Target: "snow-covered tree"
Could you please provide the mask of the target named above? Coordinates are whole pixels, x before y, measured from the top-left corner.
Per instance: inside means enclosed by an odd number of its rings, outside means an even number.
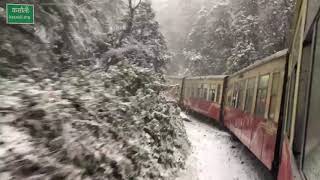
[[[286,48],[286,36],[289,28],[289,24],[292,12],[293,4],[293,0],[276,0],[272,1],[254,0],[235,0],[215,2],[207,0],[202,3],[202,6],[195,15],[195,21],[193,22],[188,35],[185,41],[182,45],[185,49],[185,51],[189,51],[202,57],[201,64],[197,63],[194,68],[194,61],[187,56],[183,56],[185,63],[183,63],[187,69],[193,71],[184,71],[185,73],[194,74],[213,74],[232,73],[249,65],[273,53]],[[202,66],[203,65],[202,69],[197,66]]]
[[[134,38],[143,45],[145,54],[145,61],[141,60],[140,62],[138,59],[137,63],[145,67],[149,67],[153,68],[157,72],[161,72],[165,66],[169,59],[169,55],[167,51],[167,46],[164,37],[160,32],[159,27],[159,23],[155,19],[155,14],[151,6],[151,2],[142,2],[140,6],[137,10],[137,14],[134,20],[133,31],[132,33]]]

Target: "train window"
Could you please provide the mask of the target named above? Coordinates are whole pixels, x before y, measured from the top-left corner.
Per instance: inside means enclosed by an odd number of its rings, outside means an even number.
[[[236,108],[237,106],[239,91],[239,86],[237,82],[234,87],[234,89],[232,99],[232,107]]]
[[[192,86],[191,93],[191,97],[194,98],[195,97],[194,88]]]
[[[202,99],[203,98],[204,90],[204,84],[201,84],[200,93],[199,95],[199,99]]]
[[[231,107],[232,103],[231,102],[232,98],[231,94],[231,90],[229,90],[228,93],[227,99],[227,103],[226,103],[228,107]]]
[[[218,84],[216,95],[216,102],[219,103],[220,103],[221,90],[221,86],[222,85]]]
[[[255,86],[255,78],[250,78],[252,79],[248,79],[247,86],[246,94],[245,105],[245,111],[247,112],[251,112],[252,107],[253,103],[254,92]]]
[[[207,100],[207,96],[208,92],[207,93],[207,88],[204,88],[203,97],[204,100]]]
[[[208,101],[211,101],[212,97],[212,92],[211,94],[212,90],[212,85],[209,85],[208,99]]]
[[[270,102],[269,113],[268,118],[271,120],[275,120],[276,111],[278,95],[279,88],[280,82],[280,73],[278,72],[273,74],[272,82],[271,97]]]
[[[231,84],[229,88],[228,86],[228,90],[227,97],[228,95],[227,103],[228,107],[232,107],[232,98],[233,94],[232,96],[233,88],[233,84]]]
[[[238,96],[237,104],[237,108],[238,108],[242,110],[243,104],[244,93],[245,85],[245,81],[241,81],[239,85]]]
[[[216,95],[215,88],[214,90],[213,88],[211,93],[212,93],[211,101],[215,102]]]
[[[305,154],[304,161],[303,170],[308,180],[314,180],[319,179],[320,171],[320,167],[319,169],[320,163],[320,130],[319,132],[320,123],[319,119],[320,113],[319,109],[320,105],[320,97],[319,93],[320,85],[320,22],[318,22],[318,28],[315,42],[315,46],[313,64],[311,71],[312,73],[310,92],[309,98],[309,105],[307,111],[307,130],[305,146]]]
[[[266,104],[268,89],[269,75],[264,75],[259,77],[257,96],[256,102],[255,115],[259,117],[264,117],[264,116],[266,109]]]

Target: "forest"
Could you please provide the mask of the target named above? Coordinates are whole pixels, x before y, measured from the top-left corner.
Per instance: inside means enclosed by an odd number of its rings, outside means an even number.
[[[178,0],[174,1],[160,1],[157,10],[159,16],[158,20],[162,26],[162,31],[167,39],[168,45],[171,51],[172,60],[168,68],[169,74],[182,76],[191,75],[210,75],[231,74],[261,59],[286,48],[288,43],[287,37],[290,27],[294,4],[294,0],[275,0],[271,1],[265,0]]]

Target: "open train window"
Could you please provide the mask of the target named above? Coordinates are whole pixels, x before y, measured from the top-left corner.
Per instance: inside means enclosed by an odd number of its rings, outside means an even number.
[[[210,83],[209,88],[208,97],[208,101],[211,101],[212,97],[212,92],[211,94],[212,90],[212,85]]]
[[[259,77],[258,87],[256,103],[255,114],[257,117],[261,117],[263,118],[265,114],[266,110],[266,104],[268,89],[269,77],[269,73],[268,75],[264,75]]]
[[[250,113],[252,108],[253,102],[254,93],[255,83],[255,78],[250,78],[252,79],[248,79],[247,86],[246,94],[245,103],[245,112],[249,112]]]
[[[313,60],[311,68],[311,76],[309,100],[309,104],[307,110],[307,128],[304,155],[304,159],[303,170],[305,175],[308,180],[314,180],[319,179],[320,171],[320,131],[319,132],[320,123],[319,119],[320,115],[319,106],[320,108],[320,96],[319,92],[320,86],[320,22],[318,22],[314,45],[314,51]]]
[[[203,97],[204,100],[207,100],[207,96],[208,92],[207,93],[208,89],[206,88],[204,88]]]
[[[212,88],[210,92],[210,97],[211,95],[210,101],[215,102],[216,94],[215,90],[212,86]]]
[[[277,72],[273,74],[272,82],[271,93],[270,104],[268,118],[271,120],[275,120],[277,106],[278,104],[278,97],[280,82],[280,72]]]
[[[218,84],[216,96],[216,102],[219,103],[220,102],[221,90],[221,86],[222,85]]]

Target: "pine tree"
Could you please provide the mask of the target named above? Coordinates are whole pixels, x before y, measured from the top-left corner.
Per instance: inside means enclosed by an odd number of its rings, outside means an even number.
[[[134,63],[140,66],[148,68],[152,68],[156,72],[162,72],[165,66],[169,59],[168,60],[169,55],[168,55],[166,43],[163,36],[160,32],[159,27],[159,23],[155,19],[155,14],[151,6],[151,2],[145,1],[147,2],[142,2],[136,10],[135,15],[133,21],[130,37],[128,40],[131,44],[135,44],[141,48],[141,51],[136,53],[132,61]]]

